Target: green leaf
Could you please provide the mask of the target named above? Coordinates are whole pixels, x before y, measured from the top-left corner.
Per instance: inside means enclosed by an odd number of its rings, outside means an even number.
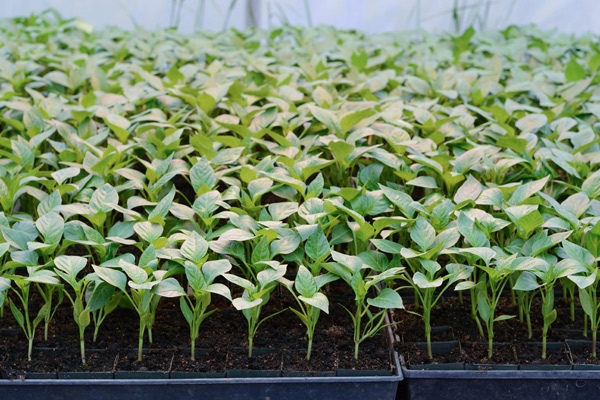
[[[483,247],[472,247],[468,248],[460,249],[460,253],[468,253],[472,254],[481,259],[488,265],[491,261],[496,255],[495,251],[489,248]]]
[[[260,196],[268,192],[273,186],[273,180],[266,178],[262,178],[258,179],[253,179],[248,185],[248,191],[253,201],[254,201]]]
[[[50,212],[43,215],[36,221],[36,226],[38,230],[44,239],[44,243],[54,245],[58,244],[64,232],[64,221],[62,217],[58,214],[54,212]]]
[[[152,268],[156,268],[157,261],[156,258],[156,251],[155,247],[152,244],[146,248],[140,257],[138,263],[139,267],[144,268],[148,267]]]
[[[481,192],[483,188],[479,181],[475,179],[472,175],[469,175],[466,180],[457,191],[454,197],[454,203],[459,204],[468,200],[476,201]]]
[[[512,150],[521,155],[525,150],[528,144],[527,140],[521,138],[505,136],[501,136],[496,142],[496,146],[504,147]]]
[[[298,211],[298,203],[294,202],[279,202],[277,203],[273,203],[268,206],[268,210],[271,216],[274,221],[281,221],[285,219]]]
[[[570,275],[569,274],[568,279],[574,282],[580,290],[579,291],[580,293],[586,288],[592,285],[596,282],[597,275],[597,271],[598,270],[594,269],[593,273],[588,276],[574,275]]]
[[[249,291],[253,291],[255,289],[255,285],[253,284],[249,281],[243,278],[230,274],[224,274],[223,277],[232,283],[245,289]]]
[[[115,134],[118,139],[123,143],[126,143],[129,136],[128,128],[130,127],[131,123],[125,118],[119,115],[115,114],[108,114],[104,120],[105,122]]]
[[[363,265],[363,261],[359,257],[355,256],[347,255],[331,250],[331,253],[333,260],[339,263],[344,266],[353,274],[359,273]]]
[[[541,286],[537,282],[536,276],[532,273],[524,270],[521,274],[513,287],[514,290],[523,291],[532,291],[537,289]]]
[[[55,190],[55,191],[43,198],[40,202],[37,208],[38,215],[42,215],[53,211],[57,208],[62,204],[61,196],[59,190]]]
[[[454,162],[454,167],[457,172],[461,174],[465,174],[476,164],[480,161],[484,154],[484,148],[478,146],[465,152],[458,156]]]
[[[306,242],[305,247],[305,251],[308,256],[314,261],[323,260],[330,252],[330,246],[326,236],[324,234],[322,229],[320,225],[318,225],[314,232],[310,235]]]
[[[307,195],[318,196],[322,193],[324,186],[324,180],[323,176],[321,172],[319,172],[319,173],[311,182],[308,186],[307,189]]]
[[[595,308],[596,310],[595,304],[593,304],[590,296],[587,291],[580,288],[580,290],[578,290],[581,305],[584,311],[587,315],[588,317],[593,318],[595,317]]]
[[[588,250],[569,241],[563,239],[562,243],[562,247],[568,258],[576,260],[582,264],[588,266],[592,266],[595,260],[595,258]]]
[[[163,232],[163,228],[161,225],[149,222],[148,220],[143,222],[139,222],[134,225],[133,228],[140,238],[141,239],[149,243],[153,243],[156,240],[161,236]]]
[[[506,320],[511,319],[515,317],[514,315],[501,315],[495,318],[494,317],[494,322],[497,322]]]
[[[234,228],[228,230],[222,234],[219,239],[223,241],[231,241],[240,242],[250,240],[256,237],[251,233],[241,229]]]
[[[292,231],[288,231],[286,235],[279,235],[278,239],[272,241],[270,245],[270,250],[272,257],[276,256],[278,254],[289,254],[295,251],[299,246],[301,242],[301,238],[296,232]]]
[[[352,128],[363,120],[371,117],[377,113],[371,109],[366,109],[360,111],[354,112],[346,115],[342,118],[340,123],[341,127],[342,134],[345,134]]]
[[[478,290],[477,293],[477,300],[478,310],[479,314],[484,321],[489,322],[490,320],[491,313],[490,312],[490,308],[485,296],[482,292]]]
[[[424,252],[428,250],[435,241],[435,231],[431,225],[424,218],[420,218],[411,226],[410,233],[410,237],[420,248]]]
[[[322,199],[316,198],[310,198],[301,205],[298,210],[298,215],[308,222],[310,224],[315,224],[319,219],[327,214],[324,209],[324,203]]]
[[[308,298],[312,297],[318,290],[316,282],[311,272],[305,267],[301,265],[298,269],[295,281],[295,287],[299,294],[303,296]]]
[[[96,282],[95,285],[96,285],[91,295],[87,301],[87,306],[91,312],[97,311],[102,308],[113,298],[115,291],[115,287],[109,284],[102,282]]]
[[[433,281],[430,281],[424,274],[420,272],[416,272],[413,277],[413,283],[418,287],[422,289],[434,288],[439,287],[443,284],[443,278],[434,279]]]
[[[164,222],[163,220],[167,215],[170,209],[174,199],[176,190],[174,185],[167,195],[161,198],[161,199],[149,215],[148,218],[149,221],[163,224]],[[161,218],[155,218],[159,216]]]
[[[321,122],[334,134],[341,134],[341,127],[338,119],[332,111],[320,108],[313,105],[308,107],[311,113],[317,120]]]
[[[518,120],[515,124],[516,127],[524,133],[534,132],[538,130],[544,126],[547,122],[547,118],[545,114],[530,114]]]
[[[404,309],[403,301],[398,293],[392,289],[388,288],[383,288],[376,298],[370,299],[372,298],[367,299],[368,304],[379,308],[388,309]]]
[[[214,171],[210,165],[209,161],[203,156],[190,170],[190,176],[193,188],[196,193],[205,185],[208,189],[212,189],[216,184],[218,180],[216,176]]]
[[[79,327],[83,329],[89,325],[91,321],[90,318],[90,313],[89,309],[86,308],[79,314],[77,322]]]
[[[62,255],[54,259],[54,263],[57,268],[70,276],[74,278],[86,267],[87,263],[87,259],[79,256],[70,256]]]
[[[186,294],[184,290],[176,279],[172,278],[167,278],[167,279],[160,281],[156,287],[156,294],[162,297],[172,298],[174,297],[185,296]]]
[[[133,282],[138,285],[145,283],[148,278],[148,275],[145,270],[134,264],[121,260],[119,261],[119,266]]]
[[[111,285],[123,291],[126,291],[127,277],[123,272],[110,268],[97,266],[93,266],[94,271],[102,280]]]
[[[24,317],[22,313],[15,305],[13,301],[9,297],[9,302],[11,311],[15,319],[20,326],[24,329],[25,329],[25,322]]]
[[[263,300],[264,299],[260,298],[250,301],[246,299],[239,297],[241,298],[237,298],[232,301],[233,306],[238,310],[252,309],[252,308],[256,307],[261,304],[262,304]]]
[[[20,250],[28,250],[28,242],[33,240],[36,238],[23,231],[13,229],[3,226],[0,229],[2,230],[2,234],[5,240],[12,246]]]
[[[306,303],[323,311],[328,314],[329,312],[329,302],[327,298],[323,293],[317,292],[311,297],[307,297],[300,295],[298,297],[300,300]]]
[[[362,70],[367,66],[368,58],[368,54],[365,52],[360,50],[352,53],[351,58],[352,65],[354,65],[357,69]]]
[[[216,104],[216,100],[209,94],[205,92],[201,92],[197,97],[198,99],[198,103],[200,107],[205,113],[209,113],[213,108]]]
[[[113,208],[113,205],[118,205],[119,198],[117,192],[110,184],[106,183],[94,191],[91,198],[89,203],[91,211],[95,213],[102,211],[106,213],[110,212]]]
[[[399,209],[406,217],[411,218],[414,214],[415,209],[410,205],[413,201],[412,197],[404,192],[387,187],[379,184],[379,188],[383,191],[383,193],[387,199],[399,208]]]
[[[328,145],[332,152],[336,160],[343,166],[347,166],[350,164],[345,161],[346,157],[352,153],[355,148],[354,146],[343,141],[332,141]]]
[[[182,245],[180,250],[182,255],[187,259],[197,264],[203,259],[207,252],[208,248],[208,244],[204,238],[199,235],[196,231],[192,231],[192,234],[186,239]]]
[[[203,289],[204,291],[207,285],[208,285],[204,276],[201,271],[200,267],[188,261],[184,262],[185,273],[186,277],[190,286],[195,293],[200,293]]]
[[[231,264],[228,260],[222,259],[221,260],[207,261],[202,267],[202,271],[205,277],[208,284],[212,284],[213,281],[219,276],[223,275],[228,272],[233,268]]]
[[[258,243],[254,248],[252,252],[251,261],[254,264],[261,261],[271,261],[268,239],[266,235],[261,237],[260,241]]]
[[[219,208],[219,204],[221,200],[221,196],[220,192],[216,191],[210,191],[199,196],[192,205],[192,209],[203,219],[208,219],[212,214],[215,211]]]
[[[595,258],[600,257],[600,221],[594,225],[592,229],[588,231],[585,237],[586,248],[588,249]]]
[[[213,283],[206,288],[206,291],[215,294],[222,296],[231,301],[232,300],[231,295],[230,289],[226,286],[222,284],[218,283]]]
[[[513,193],[509,201],[509,204],[514,205],[518,205],[522,203],[527,199],[539,191],[544,187],[548,180],[550,176],[547,176],[539,180],[529,182],[525,184],[519,186]]]
[[[73,167],[69,167],[52,172],[51,175],[56,181],[58,185],[62,185],[67,179],[75,177],[79,175],[81,170],[79,169],[81,168]]]
[[[574,57],[571,57],[565,69],[565,77],[568,82],[573,82],[581,80],[586,78],[586,73],[583,67],[579,64],[577,62]]]
[[[184,297],[180,297],[180,308],[184,317],[190,326],[192,325],[194,316],[193,317],[193,313]]]
[[[391,254],[401,254],[402,250],[404,247],[401,245],[392,241],[384,239],[371,239],[371,243],[379,250]]]
[[[435,178],[428,176],[422,176],[415,178],[406,182],[407,185],[421,187],[431,189],[437,189],[438,187],[437,182],[436,184]]]

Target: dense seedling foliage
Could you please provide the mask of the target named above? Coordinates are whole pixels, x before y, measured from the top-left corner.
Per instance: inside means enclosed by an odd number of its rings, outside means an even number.
[[[542,312],[543,341],[557,317],[554,288],[562,286],[574,312],[578,297],[593,339],[594,356],[600,319],[598,295],[600,243],[600,148],[598,144],[600,124],[600,54],[595,36],[573,37],[516,27],[479,35],[469,30],[462,36],[395,33],[372,36],[324,27],[237,31],[186,36],[173,30],[128,32],[115,29],[94,32],[88,25],[49,13],[0,22],[0,310],[10,309],[29,342],[29,359],[39,323],[50,324],[57,307],[71,307],[81,340],[81,360],[85,363],[84,332],[92,324],[95,342],[102,324],[119,305],[133,308],[140,318],[130,326],[138,331],[140,360],[146,339],[151,343],[156,312],[163,297],[179,297],[182,316],[189,325],[193,359],[204,320],[217,310],[210,303],[215,294],[231,301],[247,320],[249,356],[262,322],[278,314],[300,319],[306,328],[308,359],[320,314],[340,305],[328,301],[330,283],[347,286],[348,324],[352,329],[357,359],[360,344],[386,326],[386,310],[405,307],[399,293],[415,294],[416,306],[410,311],[422,316],[426,340],[429,344],[433,309],[443,294],[456,290],[471,307],[471,318],[489,342],[489,358],[493,357],[494,326],[514,315],[496,315],[499,299],[511,297],[519,307],[519,318],[531,328],[531,312]],[[262,313],[276,289],[297,301],[293,309]],[[30,307],[33,294],[43,299],[35,310]],[[533,299],[540,297],[543,309],[532,310]]]

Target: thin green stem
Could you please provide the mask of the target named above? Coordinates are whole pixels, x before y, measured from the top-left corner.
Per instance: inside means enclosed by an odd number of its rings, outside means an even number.
[[[592,327],[592,356],[594,359],[597,358],[597,349],[596,351],[597,345],[596,347],[597,342],[597,338],[596,333],[597,335],[597,329],[594,327]]]
[[[138,344],[138,361],[142,361],[143,353],[143,339],[145,327],[146,326],[142,323],[140,323],[139,331]]]
[[[362,301],[356,300],[356,310],[354,323],[355,327],[354,332],[354,340],[355,344],[354,357],[358,361],[359,351],[361,326],[362,314]]]
[[[83,333],[81,333],[80,342],[80,348],[82,364],[85,365],[86,365],[85,345],[85,343]]]

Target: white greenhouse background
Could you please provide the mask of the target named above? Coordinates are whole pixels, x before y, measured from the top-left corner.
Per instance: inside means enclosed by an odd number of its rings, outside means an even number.
[[[430,31],[456,31],[472,25],[479,29],[497,29],[512,24],[526,24],[533,23],[544,29],[558,29],[564,32],[580,34],[588,32],[600,33],[600,0],[275,0],[0,0],[0,17],[23,16],[50,8],[56,9],[65,17],[79,17],[98,28],[113,26],[130,29],[136,24],[147,29],[161,28],[177,25],[180,30],[187,33],[202,29],[218,31],[226,26],[241,29],[255,24],[265,28],[285,22],[296,25],[317,25],[322,24],[374,33],[396,30],[421,28]]]

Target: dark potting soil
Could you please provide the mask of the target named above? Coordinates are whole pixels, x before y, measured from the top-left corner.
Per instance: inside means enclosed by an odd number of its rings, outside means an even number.
[[[59,365],[59,361],[56,357],[56,351],[49,349],[34,349],[32,353],[32,362],[27,362],[27,346],[20,345],[16,345],[8,347],[5,344],[4,351],[4,356],[2,360],[2,377],[5,379],[21,379],[25,378],[28,372],[53,373],[57,372]]]
[[[282,367],[282,354],[281,350],[275,349],[268,349],[254,348],[252,358],[248,357],[248,348],[236,348],[229,350],[226,363],[226,370],[230,371],[237,370],[252,370],[275,371],[280,371]]]
[[[196,349],[196,354],[195,361],[192,361],[190,355],[190,349],[179,349],[174,353],[173,362],[171,367],[171,371],[191,372],[210,373],[221,373],[225,372],[227,355],[222,349],[216,349],[212,350],[204,349]]]
[[[17,345],[10,348],[5,354],[2,360],[2,377],[6,379],[20,379],[27,376],[28,373],[37,372],[49,373],[62,372],[109,372],[113,371],[115,362],[115,357],[112,353],[102,350],[90,350],[86,352],[86,365],[82,365],[80,356],[80,352],[78,348],[70,348],[63,350],[38,348],[33,350],[32,357],[32,361],[28,363],[26,355],[27,350],[26,346]]]
[[[354,347],[354,342],[343,338],[338,345],[338,369],[353,370],[390,370],[389,352],[386,351],[385,344],[385,339],[381,336],[376,336],[361,343],[359,350],[359,357],[357,361],[354,356],[355,352]],[[368,354],[370,357],[365,356]]]
[[[476,323],[471,317],[471,305],[469,296],[463,296],[462,303],[457,296],[449,296],[442,299],[432,311],[431,321],[432,325],[432,342],[442,342],[456,340],[460,342],[460,350],[454,349],[448,354],[435,354],[431,361],[427,356],[426,349],[422,344],[425,340],[423,320],[419,317],[400,310],[393,311],[394,331],[398,341],[395,346],[409,364],[447,363],[488,364],[513,364],[566,365],[570,364],[570,355],[563,343],[565,339],[587,339],[582,335],[583,321],[583,313],[579,307],[579,300],[575,298],[575,321],[571,320],[569,301],[558,295],[555,301],[558,317],[548,330],[547,343],[560,342],[560,349],[547,348],[547,360],[541,360],[541,346],[543,319],[541,312],[542,305],[540,299],[534,299],[531,309],[532,338],[528,338],[527,324],[518,319],[518,307],[512,304],[509,295],[501,299],[495,316],[510,315],[515,317],[494,323],[494,343],[492,360],[487,360],[487,339],[480,336]],[[578,354],[573,356],[573,363],[593,363],[590,349],[582,350],[577,347]],[[405,304],[406,308],[421,313],[421,309],[413,304]],[[482,322],[485,334],[485,326]]]
[[[396,343],[395,348],[399,353],[404,355],[405,362],[409,365],[438,364],[444,364],[460,362],[462,361],[461,353],[459,345],[454,346],[449,353],[433,353],[433,358],[430,359],[427,354],[427,350],[425,346],[419,345],[415,343]]]
[[[569,365],[570,361],[568,351],[562,342],[561,344],[555,348],[551,347],[557,342],[553,342],[547,349],[547,359],[541,359],[542,351],[542,345],[538,343],[515,343],[514,345],[518,358],[520,364],[556,365]]]
[[[488,358],[488,342],[473,342],[471,343],[461,343],[461,351],[462,361],[469,364],[517,364],[518,362],[514,347],[510,344],[504,343],[493,343],[493,353],[492,360]]]
[[[280,350],[277,355],[256,356],[247,361],[247,322],[242,313],[236,310],[224,299],[214,295],[212,306],[218,310],[202,323],[196,349],[211,349],[208,353],[197,352],[197,361],[192,362],[189,355],[189,327],[180,313],[178,299],[161,299],[153,327],[153,344],[145,336],[144,342],[145,351],[142,363],[137,361],[138,328],[139,320],[134,310],[120,307],[108,316],[100,328],[97,341],[93,342],[93,324],[88,327],[85,334],[87,366],[81,366],[78,329],[73,320],[72,310],[67,300],[60,306],[49,327],[47,340],[43,340],[44,322],[37,327],[31,363],[27,361],[27,341],[8,308],[0,320],[0,374],[7,378],[17,378],[31,372],[86,371],[93,372],[110,371],[160,371],[221,372],[229,368],[272,369],[277,359],[279,371],[287,350],[295,350],[299,358],[295,361],[286,356],[285,360],[290,363],[289,369],[304,368],[304,357],[307,344],[305,327],[293,313],[287,310],[265,321],[257,332],[254,343],[254,348],[272,348]],[[350,361],[353,350],[351,318],[338,303],[345,301],[344,305],[353,309],[352,297],[340,282],[330,284],[331,307],[329,315],[322,313],[315,332],[310,368],[324,368],[327,372],[334,368],[390,370],[389,352],[383,339],[361,343],[359,363]],[[293,297],[286,290],[274,292],[269,302],[263,309],[261,315],[266,316],[289,307],[297,307]],[[32,317],[42,305],[36,292],[32,292],[30,310]]]
[[[575,341],[577,342],[569,341],[567,342],[568,348],[572,358],[573,364],[589,364],[600,365],[600,359],[592,357],[592,341],[581,340],[583,341]],[[598,351],[598,345],[597,347],[597,353]]]
[[[335,348],[325,343],[313,344],[313,347],[310,360],[306,360],[306,350],[294,350],[290,349],[283,352],[283,371],[289,371],[318,372],[329,372],[337,370],[337,352]]]
[[[151,349],[143,351],[143,357],[142,361],[138,361],[138,353],[137,349],[128,349],[130,350],[120,351],[117,356],[117,360],[115,368],[116,371],[138,371],[142,372],[151,371],[170,371],[173,358],[175,352],[167,350]]]

